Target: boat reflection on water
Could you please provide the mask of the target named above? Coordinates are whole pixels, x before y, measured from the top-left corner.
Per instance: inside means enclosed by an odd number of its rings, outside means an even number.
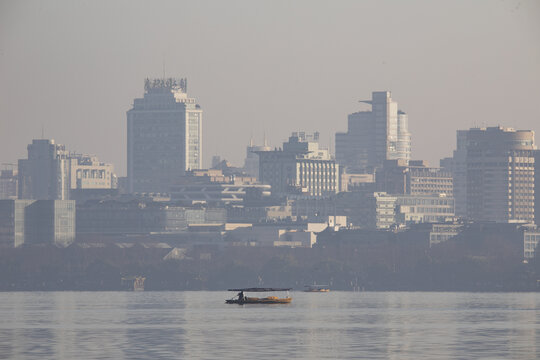
[[[228,289],[228,291],[234,291],[239,293],[234,298],[226,300],[226,304],[237,304],[241,305],[248,304],[286,304],[291,303],[292,299],[289,294],[290,288],[241,288],[237,289]],[[276,296],[258,297],[246,296],[243,292],[281,292],[283,291],[287,292],[287,296],[282,298]]]

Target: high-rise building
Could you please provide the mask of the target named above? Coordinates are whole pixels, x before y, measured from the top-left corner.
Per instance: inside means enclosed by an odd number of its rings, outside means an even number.
[[[69,199],[69,191],[70,187],[69,178],[69,171],[70,167],[69,154],[66,150],[64,145],[57,144],[51,139],[35,139],[28,146],[28,159],[22,159],[18,161],[19,179],[18,195],[19,199],[52,200],[65,200]]]
[[[202,111],[196,100],[187,96],[187,79],[146,79],[144,97],[135,99],[133,106],[127,113],[127,154],[128,186],[129,192],[162,193],[167,193],[173,183],[189,169],[200,169],[202,165]]]
[[[19,159],[18,190],[18,199],[48,200],[69,200],[75,192],[79,193],[90,191],[115,189],[117,185],[116,176],[112,165],[99,162],[95,156],[78,154],[67,151],[64,145],[56,144],[54,140],[40,139],[32,142],[28,147],[28,159]]]
[[[456,215],[465,216],[473,220],[503,222],[534,222],[534,216],[535,147],[534,138],[534,132],[530,130],[515,130],[510,128],[496,127],[474,128],[464,131],[457,131],[457,148],[455,152],[452,167],[454,182],[454,191],[456,203]]]
[[[319,148],[319,135],[316,131],[313,135],[302,132],[294,132],[287,142],[283,143],[283,149],[258,152],[259,158],[259,181],[272,186],[272,194],[279,196],[290,194],[301,194],[309,196],[320,196],[338,193],[340,185],[339,176],[339,166],[330,156],[328,149]]]
[[[371,100],[360,101],[372,105],[372,111],[361,111],[348,115],[348,131],[344,133],[336,133],[336,161],[341,165],[347,167],[347,172],[362,172],[366,170],[381,166],[385,160],[404,159],[408,161],[411,157],[411,138],[408,128],[408,118],[407,114],[398,109],[398,103],[392,100],[390,91],[373,92]]]

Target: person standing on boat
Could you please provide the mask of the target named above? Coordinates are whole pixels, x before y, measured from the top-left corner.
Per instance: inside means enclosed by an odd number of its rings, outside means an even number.
[[[243,291],[240,291],[238,294],[238,298],[239,302],[243,302],[244,300],[244,296]]]

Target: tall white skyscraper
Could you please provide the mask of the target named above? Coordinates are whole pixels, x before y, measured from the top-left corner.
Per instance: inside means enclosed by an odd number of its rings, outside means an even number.
[[[130,192],[161,193],[168,193],[171,187],[187,169],[198,169],[202,167],[202,111],[196,100],[187,96],[187,79],[145,79],[145,96],[134,100],[133,108],[127,112],[127,140],[128,188]]]
[[[411,157],[411,136],[408,130],[408,119],[407,114],[398,109],[398,103],[392,100],[390,91],[373,92],[371,100],[360,101],[372,105],[372,111],[362,111],[348,115],[348,132],[336,134],[336,160],[342,165],[348,167],[349,171],[359,171],[380,166],[387,160],[404,159],[408,161]]]

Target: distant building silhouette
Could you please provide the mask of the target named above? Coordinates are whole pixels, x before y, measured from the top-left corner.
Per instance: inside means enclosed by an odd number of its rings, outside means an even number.
[[[16,199],[18,194],[18,171],[15,169],[7,169],[5,170],[0,170],[0,199]]]
[[[27,244],[52,244],[64,247],[72,243],[75,239],[75,201],[71,200],[0,200],[0,246],[15,247]]]
[[[99,162],[95,156],[79,154],[67,151],[64,145],[56,144],[53,139],[35,139],[28,147],[28,158],[19,160],[18,187],[18,199],[47,200],[70,200],[89,192],[109,191],[117,188],[117,179],[112,165]]]
[[[348,115],[348,131],[344,133],[336,133],[335,145],[336,149],[336,160],[341,165],[347,167],[347,172],[362,172],[366,170],[381,166],[385,160],[404,159],[408,161],[411,157],[411,138],[408,128],[408,116],[402,111],[398,109],[398,104],[392,100],[390,91],[373,92],[371,100],[361,101],[372,105],[372,111],[361,111]]]
[[[246,150],[246,156],[244,166],[244,170],[248,175],[259,178],[259,156],[257,152],[262,151],[271,151],[272,148],[268,146],[265,138],[264,145],[260,146],[254,145],[252,140]]]
[[[295,194],[311,196],[320,196],[338,193],[340,186],[340,178],[339,165],[331,158],[327,149],[319,148],[319,133],[316,132],[312,135],[307,135],[303,132],[294,132],[287,142],[283,143],[283,149],[257,152],[259,156],[259,182],[271,185],[273,195],[280,196],[291,194]]]
[[[51,139],[35,139],[28,146],[28,158],[19,160],[18,164],[19,174],[19,182],[18,195],[19,199],[52,200],[65,200],[69,199],[69,190],[70,186],[69,177],[70,164],[69,159],[69,154],[66,150],[64,145],[57,144]]]
[[[534,132],[530,130],[515,130],[510,128],[496,127],[472,128],[468,130],[457,130],[457,148],[454,152],[452,168],[454,181],[454,191],[456,202],[456,212],[458,216],[465,216],[472,220],[483,221],[508,222],[534,222],[534,196],[535,167],[534,156],[536,147],[534,141]]]
[[[377,169],[376,174],[376,179],[377,191],[392,194],[431,195],[443,194],[447,197],[453,197],[453,184],[452,173],[445,169],[429,167],[426,161],[420,160],[412,160],[408,161],[400,159],[401,160],[386,160],[382,168]]]
[[[189,169],[198,169],[202,167],[202,111],[194,99],[188,97],[186,92],[187,88],[185,79],[146,79],[144,97],[135,99],[133,106],[127,113],[127,154],[128,188],[129,192],[148,193],[167,193],[173,183]]]

